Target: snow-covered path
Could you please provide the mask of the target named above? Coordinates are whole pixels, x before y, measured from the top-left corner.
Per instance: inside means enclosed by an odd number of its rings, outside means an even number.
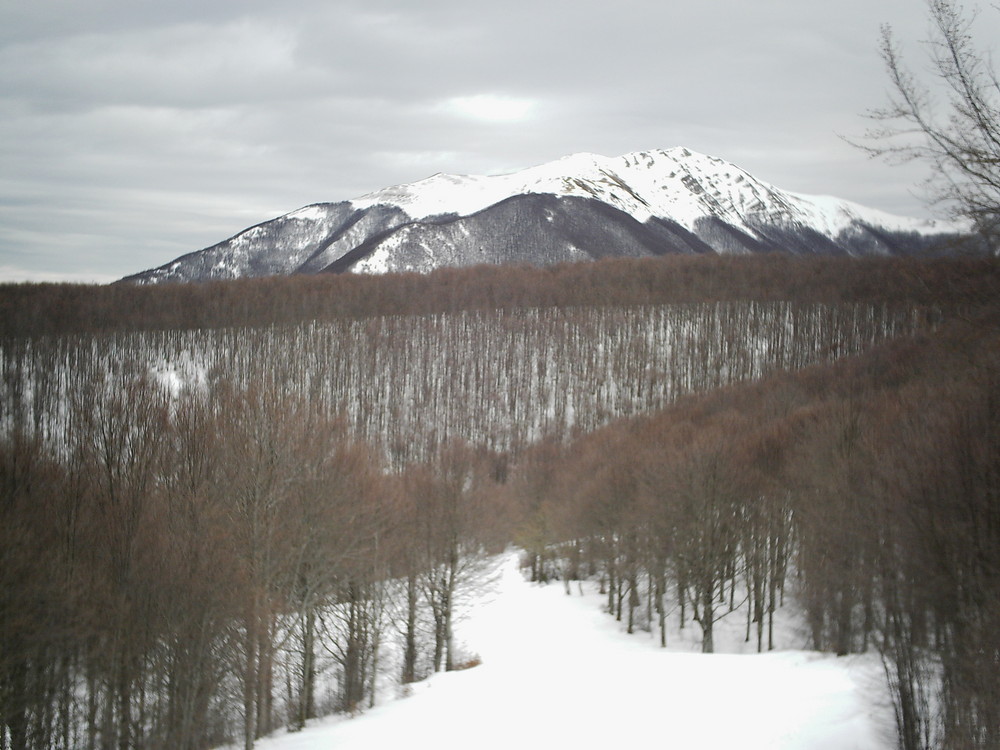
[[[492,587],[495,593],[463,624],[461,634],[469,649],[482,656],[481,667],[442,675],[416,685],[410,697],[389,702],[353,719],[335,719],[294,735],[283,735],[260,743],[262,750],[368,749],[411,746],[414,742],[437,749],[566,747],[571,748],[660,747],[738,748],[742,750],[888,750],[894,746],[878,660],[866,657],[843,659],[801,651],[787,651],[761,655],[703,654],[659,649],[647,634],[627,636],[613,619],[601,611],[597,596],[567,596],[560,585],[536,586],[525,583],[518,570],[516,554],[504,558]]]

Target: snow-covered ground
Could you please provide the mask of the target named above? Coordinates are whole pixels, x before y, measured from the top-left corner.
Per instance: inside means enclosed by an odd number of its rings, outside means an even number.
[[[796,649],[755,654],[753,644],[744,644],[745,624],[738,612],[718,623],[717,647],[731,652],[709,655],[698,654],[698,625],[671,633],[665,650],[650,633],[625,634],[620,623],[602,611],[596,585],[574,586],[569,597],[560,583],[544,586],[527,583],[519,571],[516,553],[501,558],[481,600],[461,625],[463,648],[483,660],[478,668],[438,675],[412,686],[405,697],[396,698],[353,718],[337,717],[316,722],[301,733],[276,735],[259,743],[260,750],[342,750],[409,747],[460,748],[590,748],[689,747],[749,750],[889,750],[895,747],[891,709],[878,656],[835,657]],[[781,638],[790,643],[800,638],[792,624],[782,622]]]

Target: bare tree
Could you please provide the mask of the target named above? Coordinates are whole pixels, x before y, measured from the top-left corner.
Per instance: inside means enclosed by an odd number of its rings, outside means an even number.
[[[252,749],[255,739],[272,730],[273,669],[276,647],[277,617],[291,591],[290,580],[294,580],[294,557],[288,551],[289,518],[287,512],[291,493],[288,477],[295,460],[295,424],[303,417],[291,400],[285,400],[272,388],[266,386],[222,394],[218,419],[225,427],[227,439],[221,455],[228,513],[230,517],[232,553],[237,562],[244,598],[241,616],[241,643],[236,655],[236,669],[242,689],[244,736],[244,748]]]
[[[463,585],[473,578],[484,547],[483,540],[487,519],[485,512],[485,490],[488,483],[488,468],[482,456],[462,442],[450,442],[442,448],[432,465],[432,473],[425,493],[417,497],[419,526],[415,531],[415,537],[422,560],[421,586],[432,615],[434,624],[434,642],[433,671],[450,671],[458,666],[454,633],[457,598]]]
[[[800,446],[803,452],[796,462],[794,483],[799,486],[795,496],[796,527],[799,541],[797,549],[797,566],[801,576],[801,591],[814,647],[818,650],[835,650],[839,655],[866,650],[874,622],[872,581],[874,559],[879,546],[877,508],[873,502],[871,481],[875,450],[872,433],[872,397],[861,395],[833,401],[815,410],[816,422],[808,427]]]
[[[183,750],[198,750],[212,733],[212,705],[216,686],[224,682],[227,664],[224,654],[230,649],[230,624],[241,612],[236,567],[225,540],[229,527],[224,500],[225,488],[219,480],[220,431],[212,413],[210,401],[206,395],[188,391],[175,401],[165,440],[157,499],[164,520],[160,529],[163,559],[162,575],[157,577],[163,630],[161,634],[166,688],[162,745]]]
[[[13,750],[26,750],[40,745],[44,741],[51,741],[52,692],[49,678],[56,675],[60,642],[70,640],[49,624],[59,621],[55,615],[67,597],[67,590],[61,589],[55,555],[38,555],[41,550],[54,551],[53,497],[60,490],[50,457],[45,454],[39,439],[16,429],[12,434],[0,437],[0,747]]]
[[[82,393],[72,406],[79,418],[81,446],[93,477],[93,511],[100,532],[95,540],[103,547],[107,592],[103,623],[106,640],[103,669],[106,682],[103,746],[107,748],[116,746],[122,750],[143,744],[141,713],[141,685],[145,667],[143,658],[150,634],[144,553],[149,549],[145,536],[152,511],[151,500],[167,422],[166,396],[148,377],[135,378],[125,364],[117,374],[104,376],[89,393]]]
[[[928,0],[932,34],[926,46],[931,69],[940,85],[934,87],[920,80],[905,63],[900,46],[888,25],[882,28],[881,53],[892,89],[886,106],[868,113],[875,123],[859,146],[871,154],[898,163],[916,160],[928,164],[933,171],[928,183],[931,201],[950,205],[957,216],[969,219],[994,253],[1000,249],[1000,81],[988,55],[976,47],[972,31],[976,15],[951,0]]]
[[[737,525],[738,478],[733,473],[733,463],[729,441],[734,433],[733,425],[712,425],[695,434],[690,446],[676,457],[675,472],[670,479],[672,492],[678,505],[680,540],[677,551],[679,578],[685,581],[687,589],[685,593],[692,606],[692,616],[702,628],[702,652],[714,652],[714,624],[732,610],[733,606],[723,607],[726,583],[733,579],[737,571],[739,536]]]

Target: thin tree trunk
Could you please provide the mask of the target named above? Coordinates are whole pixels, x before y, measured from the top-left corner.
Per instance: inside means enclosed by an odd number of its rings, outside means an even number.
[[[407,608],[404,655],[401,680],[404,685],[416,681],[416,627],[417,605],[417,586],[415,573],[409,573],[407,580]]]
[[[656,609],[658,617],[658,622],[661,648],[667,647],[666,621],[666,606],[664,600],[666,592],[666,587],[665,574],[661,571],[658,575],[656,587]]]
[[[714,653],[714,611],[713,602],[714,594],[713,587],[709,586],[704,589],[703,594],[703,600],[700,623],[703,629],[702,648],[702,653]]]
[[[257,674],[257,645],[254,631],[256,627],[251,618],[247,625],[243,682],[244,734],[244,750],[253,750],[257,723],[257,700],[256,696]]]
[[[677,588],[679,604],[679,612],[680,628],[682,631],[685,627],[686,622],[686,606],[685,585],[679,576],[677,583]]]
[[[308,720],[316,717],[315,694],[315,610],[311,605],[307,605],[303,623],[302,646],[302,666],[298,716],[295,728],[300,729],[304,728]]]
[[[445,671],[452,671],[454,667],[454,648],[453,615],[454,604],[453,600],[457,582],[458,551],[453,549],[449,563],[444,614],[445,658]]]
[[[774,628],[775,596],[777,583],[772,576],[769,586],[767,614],[768,614],[768,650],[774,650]]]

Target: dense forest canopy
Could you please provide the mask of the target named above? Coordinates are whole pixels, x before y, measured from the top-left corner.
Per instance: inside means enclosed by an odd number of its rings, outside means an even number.
[[[927,306],[976,302],[1000,296],[1000,262],[996,259],[933,259],[800,257],[766,256],[669,256],[647,259],[611,259],[539,268],[524,266],[484,266],[466,269],[441,269],[429,274],[347,275],[283,277],[147,287],[121,283],[101,287],[65,284],[0,284],[0,337],[119,330],[179,329],[239,326],[263,326],[315,320],[482,310],[732,301],[862,302]]]
[[[607,261],[551,268],[483,268],[381,277],[297,277],[186,286],[0,286],[0,748],[203,748],[239,740],[246,748],[280,725],[295,729],[322,713],[360,710],[375,700],[377,680],[390,673],[402,684],[471,662],[453,642],[454,609],[482,554],[515,542],[535,580],[595,576],[605,585],[608,611],[634,629],[664,633],[667,616],[700,627],[704,651],[713,651],[713,625],[722,617],[746,617],[747,638],[761,648],[808,647],[840,653],[877,649],[886,665],[903,747],[996,748],[1000,703],[995,678],[1000,645],[1000,260],[878,260],[705,257]],[[775,644],[769,625],[786,598],[805,610],[810,643]]]

